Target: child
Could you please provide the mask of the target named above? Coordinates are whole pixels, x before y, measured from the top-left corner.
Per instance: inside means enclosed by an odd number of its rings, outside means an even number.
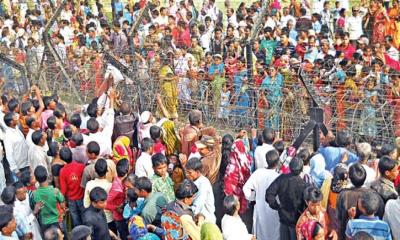
[[[127,192],[128,203],[125,206],[123,211],[123,215],[124,219],[128,219],[128,220],[132,217],[140,214],[143,208],[144,204],[144,203],[143,199],[138,199],[138,195],[136,193],[134,189],[129,189]]]
[[[230,92],[227,87],[226,84],[224,84],[221,92],[220,109],[218,116],[218,118],[223,119],[228,119],[229,113],[229,112]]]
[[[378,193],[381,197],[385,203],[389,200],[392,199],[397,199],[398,197],[397,191],[394,187],[394,182],[398,174],[398,166],[396,162],[388,156],[384,156],[379,159],[378,167],[380,175],[380,177],[376,180],[372,182],[370,187]]]
[[[223,204],[225,216],[223,216],[221,226],[223,234],[224,239],[228,240],[235,239],[242,239],[246,240],[255,239],[255,236],[248,233],[246,226],[240,217],[239,214],[240,205],[238,200],[234,195],[229,195],[224,198]]]
[[[0,223],[1,239],[19,240],[17,239],[19,239],[16,233],[16,221],[13,215],[11,207],[3,205],[0,209]]]
[[[151,179],[153,184],[152,185],[152,191],[155,192],[159,192],[163,193],[168,203],[174,200],[175,200],[174,188],[174,184],[172,180],[167,173],[168,163],[167,158],[162,154],[158,153],[154,155],[153,155],[151,159],[152,159],[153,168],[155,173],[152,177]]]
[[[154,153],[161,153],[165,155],[166,149],[166,148],[162,142],[161,141],[162,130],[160,127],[156,126],[151,126],[150,129],[150,136],[151,138],[154,142],[153,149]]]
[[[375,239],[392,239],[389,225],[385,222],[379,219],[379,217],[375,215],[380,205],[380,200],[378,195],[372,191],[366,191],[359,197],[357,206],[361,214],[358,219],[354,219],[356,212],[355,207],[350,208],[349,212],[349,216],[351,220],[348,221],[346,229],[346,237],[349,239],[353,239],[354,235],[361,231],[364,231],[371,235]]]
[[[59,227],[59,221],[63,218],[59,210],[65,210],[65,201],[63,196],[58,189],[51,186],[47,183],[48,175],[46,168],[42,166],[38,166],[34,171],[34,175],[36,179],[39,183],[39,187],[33,194],[33,204],[41,206],[39,214],[39,221],[43,232],[47,229],[53,226]]]

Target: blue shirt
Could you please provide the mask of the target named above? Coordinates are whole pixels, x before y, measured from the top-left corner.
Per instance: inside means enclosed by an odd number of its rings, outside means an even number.
[[[374,217],[360,216],[359,219],[354,219],[349,221],[346,228],[346,236],[350,238],[354,236],[357,232],[363,231],[366,232],[372,236],[374,240],[391,240],[392,238],[389,225],[385,222],[381,220],[376,216]]]
[[[234,92],[235,94],[239,94],[240,90],[242,87],[244,78],[247,77],[247,70],[243,70],[243,71],[238,72],[234,75],[233,82]]]
[[[282,75],[279,73],[276,74],[275,79],[273,82],[270,76],[267,76],[263,81],[261,85],[261,89],[264,90],[266,89],[268,92],[267,96],[266,96],[269,102],[275,103],[279,101],[281,99],[282,95],[283,80],[284,80]]]
[[[117,13],[122,12],[124,7],[122,2],[121,1],[119,2],[115,2],[114,6],[115,8],[115,12]]]
[[[326,164],[325,169],[329,171],[333,171],[333,170],[340,161],[344,153],[347,152],[348,154],[348,161],[345,163],[348,165],[352,163],[356,162],[359,160],[358,156],[344,148],[334,147],[320,147],[318,151],[320,153],[323,155]]]

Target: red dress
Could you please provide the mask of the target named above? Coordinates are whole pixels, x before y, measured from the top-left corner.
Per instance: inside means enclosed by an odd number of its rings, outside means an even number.
[[[375,43],[382,43],[384,42],[385,32],[385,23],[386,19],[384,10],[378,10],[378,14],[377,12],[375,16],[375,22],[374,20],[373,27],[372,42]]]

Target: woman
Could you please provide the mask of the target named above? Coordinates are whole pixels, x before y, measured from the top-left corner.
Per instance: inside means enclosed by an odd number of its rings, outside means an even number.
[[[51,142],[49,145],[49,149],[47,153],[48,156],[53,157],[53,159],[51,165],[51,173],[53,177],[53,179],[54,187],[59,188],[60,188],[60,184],[59,179],[61,169],[63,168],[66,163],[62,160],[60,159],[59,152],[59,146],[57,142]]]
[[[325,238],[325,234],[324,229],[320,223],[314,220],[309,220],[311,221],[304,222],[301,226],[301,239],[308,240],[324,240]]]
[[[251,174],[251,170],[252,160],[250,156],[246,151],[245,143],[242,139],[238,139],[233,142],[232,148],[229,155],[229,160],[228,164],[226,168],[224,179],[224,191],[225,195],[233,195],[239,198],[240,206],[240,213],[242,214],[246,212],[247,208],[247,201],[244,195],[243,191],[243,187],[246,182],[249,178]]]
[[[330,188],[330,191],[328,199],[328,204],[327,211],[329,219],[329,224],[328,228],[337,232],[339,231],[339,223],[336,212],[337,199],[341,191],[347,187],[348,183],[348,173],[347,169],[345,165],[338,165],[334,170],[333,177]]]
[[[389,91],[389,95],[388,93],[390,104],[394,107],[392,108],[393,114],[393,119],[395,128],[393,129],[396,129],[395,136],[398,137],[400,136],[400,75],[399,77],[398,75],[393,77],[394,79],[394,83],[392,87]]]
[[[178,152],[180,148],[180,141],[176,133],[175,128],[175,124],[173,121],[169,120],[165,120],[161,125],[161,126],[163,130],[162,139],[164,144],[166,148],[166,153],[165,151],[166,156],[168,156],[174,154]]]
[[[398,0],[394,0],[390,9],[388,13],[389,21],[389,22],[386,27],[386,35],[389,35],[393,37],[395,47],[398,48],[400,45],[400,30],[398,22],[398,16],[400,15],[399,2]]]
[[[374,43],[380,43],[384,42],[385,32],[385,23],[390,21],[390,20],[385,9],[381,0],[375,0],[374,3],[375,8],[376,6],[376,10],[374,13],[374,21],[373,25],[372,42]]]
[[[364,106],[361,115],[361,119],[360,128],[361,135],[363,135],[369,140],[373,140],[376,136],[377,132],[376,119],[376,104],[378,103],[377,94],[378,94],[376,90],[374,89],[375,87],[374,79],[370,79],[367,84],[367,88],[362,95],[362,99],[364,99]]]
[[[134,165],[135,167],[134,159],[132,151],[130,147],[130,141],[129,137],[125,136],[119,136],[115,141],[113,145],[113,159],[115,163],[116,164],[119,160],[123,159],[127,159],[129,162],[132,170]]]
[[[218,225],[216,225],[212,223],[204,223],[201,227],[201,240],[223,240],[223,238],[221,232],[217,226]]]
[[[275,131],[279,131],[280,127],[280,114],[282,99],[283,76],[273,67],[268,68],[268,75],[263,81],[260,89],[263,91],[267,91],[266,95],[266,99],[268,103],[267,105],[270,110],[268,116],[269,114],[269,120],[268,118],[265,125],[268,127],[272,127]]]

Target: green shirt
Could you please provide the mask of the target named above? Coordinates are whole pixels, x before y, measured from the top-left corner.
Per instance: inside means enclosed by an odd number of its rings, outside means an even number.
[[[265,61],[268,66],[271,62],[272,58],[274,54],[277,43],[275,40],[269,40],[263,39],[265,40],[262,40],[260,45],[261,49],[265,49],[266,57]]]
[[[165,178],[163,178],[159,176],[156,174],[154,174],[151,179],[152,183],[152,191],[155,192],[161,192],[164,196],[166,198],[167,202],[170,202],[175,200],[175,195],[173,185],[174,187],[174,184],[171,178],[168,176]]]
[[[60,191],[52,186],[48,186],[46,187],[39,187],[33,194],[33,201],[34,203],[43,202],[44,204],[42,209],[40,210],[39,215],[39,219],[41,223],[41,224],[46,225],[56,223],[58,222],[60,216],[59,212],[57,208],[57,204],[60,203],[64,202],[64,198]]]
[[[153,192],[145,199],[144,204],[144,206],[142,211],[141,216],[145,219],[146,223],[150,224],[157,225],[161,224],[161,220],[162,210],[167,204],[167,202],[163,194],[157,192]]]

